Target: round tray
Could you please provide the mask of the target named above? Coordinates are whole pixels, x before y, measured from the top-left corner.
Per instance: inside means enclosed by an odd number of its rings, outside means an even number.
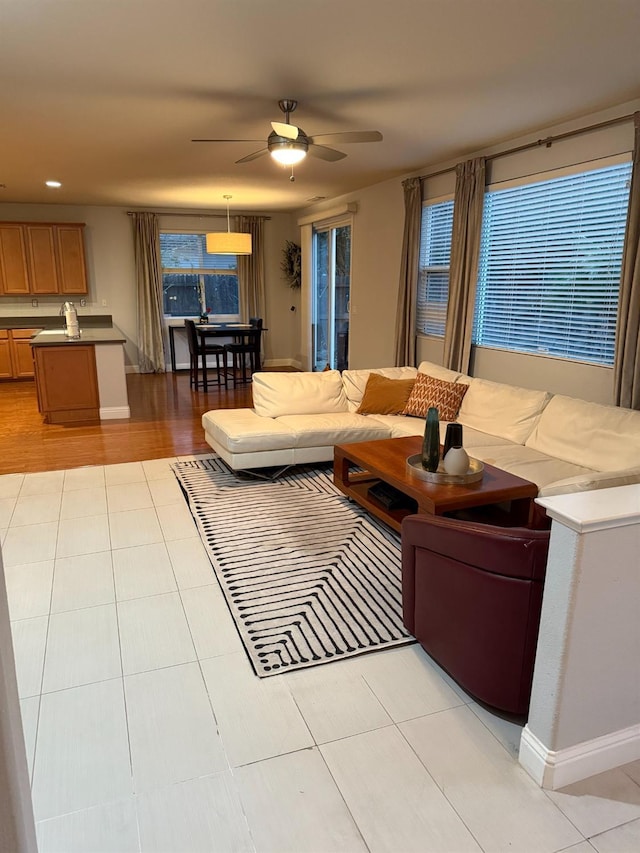
[[[477,482],[483,478],[484,465],[480,460],[469,457],[469,469],[465,474],[457,475],[449,474],[444,471],[441,460],[438,470],[435,472],[429,472],[422,467],[421,458],[420,453],[407,458],[407,469],[411,474],[427,481],[439,484],[467,484]]]

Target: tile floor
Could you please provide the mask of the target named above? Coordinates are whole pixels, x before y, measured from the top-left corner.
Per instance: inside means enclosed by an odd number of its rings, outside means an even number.
[[[174,460],[155,461],[0,477],[0,531],[40,852],[217,851],[394,851],[514,851],[557,851],[622,853],[640,850],[640,761],[553,793],[540,790],[517,763],[520,729],[479,707],[414,645],[266,679],[254,677],[169,464]]]

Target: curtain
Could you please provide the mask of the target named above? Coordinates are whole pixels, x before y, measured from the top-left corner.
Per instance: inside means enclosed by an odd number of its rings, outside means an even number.
[[[137,296],[139,368],[140,373],[161,373],[165,371],[165,362],[163,340],[163,302],[162,275],[160,255],[158,217],[155,213],[141,212],[132,214],[134,234],[134,249]]]
[[[463,373],[468,373],[469,368],[480,245],[485,183],[485,158],[476,158],[457,165],[453,223],[448,302],[444,346],[444,366]]]
[[[264,247],[264,217],[246,216],[241,215],[237,217],[236,227],[240,233],[250,233],[252,237],[252,255],[238,256],[238,275],[241,317],[245,322],[251,317],[264,318],[265,304]]]
[[[615,401],[617,405],[640,410],[640,112],[635,112],[634,117],[634,139],[633,166],[622,265],[621,286],[618,310],[614,378]]]
[[[395,352],[395,365],[400,366],[414,366],[416,361],[416,302],[418,283],[422,203],[422,183],[420,178],[409,178],[402,182],[404,192],[405,216],[396,323]]]

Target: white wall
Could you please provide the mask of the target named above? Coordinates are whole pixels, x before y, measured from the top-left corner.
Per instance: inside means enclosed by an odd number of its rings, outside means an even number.
[[[131,220],[125,208],[92,206],[0,204],[0,221],[86,222],[85,243],[89,289],[86,308],[79,308],[79,297],[75,299],[80,319],[85,314],[110,314],[127,339],[125,346],[126,364],[130,368],[138,365],[135,272]],[[269,331],[265,336],[266,357],[277,362],[288,363],[292,354],[299,350],[299,325],[296,321],[298,313],[289,311],[291,305],[297,305],[296,297],[282,278],[280,269],[281,251],[287,239],[296,239],[295,220],[288,214],[274,214],[265,224],[265,247],[266,321]],[[63,300],[60,296],[38,296],[38,308],[32,308],[32,297],[0,297],[0,316],[41,316],[57,314]],[[193,218],[162,216],[162,227],[203,229],[203,224],[213,221],[194,214]],[[188,357],[177,360],[189,365]]]
[[[354,218],[352,254],[352,314],[350,320],[350,366],[355,368],[393,364],[395,324],[404,214],[404,204],[401,182],[408,174],[364,189],[298,212],[298,216],[314,214],[321,220],[322,211],[343,202],[357,201],[359,209]],[[602,403],[611,403],[613,398],[613,378],[611,369],[552,358],[522,355],[484,349],[474,353],[472,375],[532,388],[541,388]],[[631,151],[633,146],[633,123],[627,122],[620,125],[584,134],[554,143],[550,148],[543,144],[533,149],[497,159],[488,163],[488,183],[495,183]],[[420,175],[444,169],[472,156],[486,155],[640,110],[640,101],[635,101],[559,125],[541,129],[517,139],[513,139],[483,150],[462,154],[456,160],[424,166],[413,174]],[[424,194],[427,199],[454,193],[455,172],[450,172],[425,181]],[[418,360],[442,361],[442,341],[420,337],[417,346]]]

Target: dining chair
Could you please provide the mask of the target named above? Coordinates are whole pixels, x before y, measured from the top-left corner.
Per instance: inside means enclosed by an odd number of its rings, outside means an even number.
[[[208,344],[203,346],[200,340],[194,321],[189,319],[185,319],[190,357],[190,388],[193,387],[197,390],[199,385],[198,373],[199,367],[199,359],[201,358],[203,364],[208,355],[215,355],[216,359],[217,384],[220,386],[224,380],[225,387],[227,386],[226,359],[226,355],[224,346],[216,344]],[[204,380],[201,380],[205,391],[207,390],[204,384]]]
[[[226,352],[231,354],[232,360],[234,381],[240,381],[236,378],[241,374],[243,383],[247,382],[253,373],[261,368],[260,352],[261,348],[261,337],[263,326],[263,319],[253,317],[249,319],[250,326],[256,331],[239,342],[230,343],[225,345]],[[247,355],[249,359],[249,377],[247,377]]]

